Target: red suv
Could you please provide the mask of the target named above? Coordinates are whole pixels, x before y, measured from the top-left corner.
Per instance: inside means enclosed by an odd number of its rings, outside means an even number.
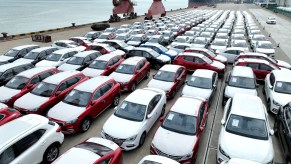
[[[116,106],[119,104],[120,94],[120,84],[113,79],[109,77],[105,76],[99,76],[86,81],[77,86],[60,102],[48,111],[47,117],[61,125],[63,133],[66,134],[74,133],[78,131],[85,132],[89,129],[92,121],[107,108],[112,105],[112,106]]]
[[[90,78],[87,77],[82,73],[78,71],[66,71],[51,76],[47,78],[41,82],[30,92],[26,94],[17,100],[16,100],[14,104],[14,108],[20,111],[22,114],[26,114],[30,113],[35,114],[46,114],[49,109],[59,102],[77,85]]]
[[[8,108],[8,106],[4,104],[0,103],[0,126],[19,117],[21,116],[20,112],[17,111],[17,110],[10,108]]]

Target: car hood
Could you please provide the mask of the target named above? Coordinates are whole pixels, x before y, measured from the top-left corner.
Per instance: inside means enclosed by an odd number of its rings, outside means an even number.
[[[105,71],[103,70],[90,68],[86,68],[81,72],[85,73],[83,74],[89,77],[96,77],[101,75],[99,74],[101,74]]]
[[[78,51],[85,51],[86,49],[86,47],[84,46],[79,46],[72,48]]]
[[[148,83],[147,87],[152,88],[157,88],[162,90],[166,92],[170,90],[174,83],[172,82],[161,81],[159,80],[153,79]]]
[[[177,56],[178,54],[178,52],[173,50],[170,50],[166,51],[166,53],[173,57]]]
[[[130,46],[130,45],[124,48],[125,49],[128,51],[131,50],[135,48],[134,46]]]
[[[114,72],[108,76],[111,77],[115,80],[115,81],[123,83],[128,82],[132,79],[133,75],[127,74],[125,74]]]
[[[267,49],[257,48],[256,51],[257,52],[269,54],[271,54],[275,53],[275,50],[273,49]]]
[[[261,163],[266,163],[270,162],[273,158],[274,156],[274,152],[272,144],[272,140],[262,140],[254,139],[237,135],[230,133],[226,132],[225,130],[221,130],[220,139],[220,143],[223,150],[232,158],[238,158],[247,159]],[[258,150],[259,147],[259,152]]]
[[[8,88],[4,86],[3,86],[1,87],[0,88],[0,93],[3,93],[1,94],[0,95],[0,102],[4,100],[7,100],[19,93],[22,91],[20,90]],[[6,94],[3,94],[4,93]]]
[[[211,97],[212,90],[210,89],[205,89],[201,88],[193,87],[186,85],[185,86],[182,91],[182,95],[184,95],[194,97],[198,97],[196,96],[209,100],[210,95]]]
[[[125,119],[117,117],[113,114],[105,123],[103,127],[103,131],[111,136],[115,138],[126,139],[138,134],[139,131],[143,124],[143,122],[138,122]]]
[[[73,120],[77,118],[85,111],[86,107],[79,107],[67,104],[63,102],[60,102],[52,108],[50,109],[47,115],[49,117],[57,120],[64,121],[69,121]]]
[[[224,63],[227,61],[227,58],[221,55],[217,55],[215,58],[215,59],[220,61]]]
[[[50,66],[55,67],[60,65],[62,63],[58,61],[53,61],[43,60],[39,62],[36,64],[36,67],[49,67]]]
[[[21,108],[23,108],[29,110],[34,109],[39,107],[43,104],[49,100],[49,97],[45,97],[39,96],[29,93],[26,94],[17,100],[15,101],[14,106]]]
[[[1,57],[0,55],[0,62],[8,62],[8,60],[13,59],[13,57],[7,56],[2,55]]]
[[[161,55],[156,58],[164,62],[170,62],[171,60],[171,58],[165,55]]]
[[[15,59],[14,63],[21,63],[26,64],[31,63],[35,60],[30,59],[20,58],[16,60]]]
[[[142,42],[138,41],[128,41],[127,44],[129,45],[136,46],[140,44]]]
[[[279,62],[277,64],[280,66],[284,67],[288,69],[290,69],[291,67],[291,65],[290,64],[286,62],[281,60],[276,60]]]
[[[284,106],[285,105],[290,102],[291,98],[291,94],[287,94],[283,93],[273,92],[273,99],[280,104]]]
[[[225,69],[225,65],[217,61],[213,61],[213,63],[211,63],[211,65],[219,69]]]
[[[152,143],[156,148],[165,153],[170,155],[177,156],[184,156],[192,152],[194,146],[197,140],[196,136],[185,135],[167,130],[161,127],[159,127],[153,138]]]
[[[198,48],[205,48],[205,44],[191,44],[191,46]]]
[[[74,161],[73,163],[81,163],[88,164],[96,162],[100,157],[100,156],[94,153],[89,151],[82,148],[78,148],[74,147],[70,149],[58,158],[55,162],[58,163],[72,163],[72,161]],[[80,155],[81,154],[83,155]]]
[[[81,65],[74,65],[65,63],[58,67],[58,70],[63,71],[75,70],[81,67],[79,66]]]
[[[226,86],[225,91],[224,95],[225,94],[228,98],[233,98],[236,93],[241,93],[246,94],[253,95],[257,96],[257,90],[255,89],[251,89],[241,88],[230,86]]]
[[[213,46],[213,45],[209,48],[216,50],[222,50],[226,49],[226,46]]]

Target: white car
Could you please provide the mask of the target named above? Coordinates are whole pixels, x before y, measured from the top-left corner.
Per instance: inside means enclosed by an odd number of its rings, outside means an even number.
[[[268,17],[267,21],[265,22],[268,24],[276,24],[276,18],[274,17]]]
[[[218,76],[217,72],[211,70],[201,69],[197,69],[191,76],[186,83],[186,84],[183,89],[181,95],[184,96],[196,97],[200,97],[207,100],[209,103],[210,105],[213,95],[215,94],[216,88],[218,81]]]
[[[265,79],[265,85],[263,89],[263,94],[264,92],[266,97],[267,103],[267,108],[268,112],[273,112],[271,113],[277,114],[278,111],[280,107],[286,105],[291,99],[291,79],[290,75],[291,71],[286,69],[282,70],[274,70],[267,75]]]
[[[57,40],[59,41],[54,41],[52,45],[50,46],[55,47],[59,49],[70,48],[71,48],[78,51],[85,51],[86,49],[86,47],[84,46],[82,46],[71,40]]]
[[[274,58],[275,56],[275,49],[270,41],[258,41],[254,47],[254,52],[263,53],[269,56],[270,57]]]
[[[177,42],[174,44],[172,44],[167,47],[169,50],[172,50],[176,52],[180,53],[184,52],[185,49],[191,47],[192,44],[188,43],[177,43]]]
[[[233,63],[235,62],[235,58],[239,55],[241,54],[239,53],[245,52],[245,49],[240,47],[229,47],[223,50],[219,50],[218,54],[221,56],[225,56],[223,57],[227,58],[227,62],[229,63]]]
[[[197,36],[191,44],[192,47],[201,48],[205,48],[209,45],[209,41],[206,39],[208,38],[202,37],[199,36],[198,38]]]
[[[104,138],[111,140],[120,146],[124,150],[131,150],[143,145],[145,140],[146,136],[156,121],[164,114],[166,106],[166,95],[164,91],[158,89],[148,88],[142,89],[137,89],[124,99],[120,106],[116,108],[114,113],[105,123],[102,129],[101,135],[103,139]]]
[[[138,164],[180,164],[177,161],[173,160],[172,159],[157,155],[148,155],[143,158],[141,160]]]
[[[210,50],[211,48],[214,52],[219,53],[219,51],[227,48],[228,46],[228,41],[224,39],[215,39],[210,45]]]
[[[253,72],[252,68],[243,66],[234,66],[232,71],[228,74],[226,79],[224,91],[223,95],[223,99],[222,104],[224,105],[227,101],[229,98],[233,98],[237,93],[241,93],[253,95],[258,95],[257,89],[256,89],[258,86],[256,82],[256,77]]]
[[[238,48],[243,48],[245,52],[246,51],[249,51],[249,48],[247,42],[244,40],[233,40],[231,44],[231,47]]]
[[[232,158],[240,158],[257,162],[266,164],[274,162],[274,150],[272,140],[272,136],[275,132],[270,128],[267,111],[262,101],[259,97],[251,95],[245,94],[236,94],[233,99],[231,97],[227,102],[224,111],[223,117],[221,121],[221,130],[219,136],[217,154],[217,162],[220,163],[224,161],[227,161]]]
[[[260,163],[248,160],[236,158],[233,158],[228,161],[224,161],[220,164],[262,164]]]
[[[50,67],[48,66],[54,67],[58,67],[63,64],[73,56],[77,53],[79,52],[77,51],[69,48],[65,48],[65,49],[58,50],[54,52],[49,55],[43,60],[39,62],[34,66],[39,67]]]
[[[181,163],[194,163],[196,159],[198,152],[199,142],[201,138],[202,132],[204,131],[206,123],[208,111],[208,104],[204,99],[188,97],[180,97],[174,104],[169,112],[165,117],[160,127],[156,131],[151,143],[150,150],[151,153],[168,157]]]
[[[261,41],[267,41],[267,37],[266,39],[265,35],[261,34],[257,34],[253,35],[250,39],[250,44],[251,48],[255,48],[254,47],[256,44],[256,42]]]
[[[0,127],[1,140],[0,141],[0,162],[4,164],[12,163],[15,164],[21,163],[26,164],[37,164],[42,162],[46,163],[50,163],[54,161],[58,156],[59,152],[59,148],[64,140],[64,136],[59,125],[53,122],[51,122],[46,118],[39,115],[29,114],[16,119],[5,124]]]

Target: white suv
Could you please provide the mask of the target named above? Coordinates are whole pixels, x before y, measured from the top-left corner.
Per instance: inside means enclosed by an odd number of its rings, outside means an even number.
[[[51,122],[46,118],[39,115],[29,114],[14,120],[0,127],[0,163],[6,164],[10,163],[17,164],[15,163],[32,164],[36,164],[42,162],[46,163],[50,163],[54,161],[57,157],[59,153],[59,148],[63,142],[65,136],[61,133],[61,129],[59,125],[53,122]]]
[[[224,110],[224,114],[220,124],[222,124],[218,142],[217,157],[217,162],[222,163],[223,161],[227,161],[232,158],[240,158],[266,164],[273,163],[274,157],[274,150],[271,136],[275,133],[270,127],[268,118],[268,114],[264,105],[259,97],[253,95],[245,94],[236,94],[233,99],[231,97],[227,102]]]
[[[277,114],[278,111],[281,105],[283,106],[287,104],[291,99],[291,76],[290,78],[291,71],[286,69],[282,70],[274,70],[266,76],[265,81],[265,85],[263,91],[265,94],[267,102],[267,111],[272,113]]]

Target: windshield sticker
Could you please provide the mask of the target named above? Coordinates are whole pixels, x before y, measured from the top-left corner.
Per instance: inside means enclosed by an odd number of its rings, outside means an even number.
[[[157,72],[157,75],[160,75],[161,73],[161,71]]]
[[[281,82],[277,82],[277,87],[282,87],[282,83]]]
[[[240,120],[233,119],[232,124],[232,126],[238,127],[239,121]]]
[[[14,78],[10,80],[10,83],[13,83],[17,80]]]
[[[170,113],[168,117],[167,118],[168,120],[172,120],[174,116],[174,114]]]
[[[127,105],[126,103],[123,103],[120,108],[124,109]]]
[[[42,83],[37,86],[38,89],[42,87],[44,85]]]
[[[119,69],[122,69],[123,67],[124,66],[119,66],[118,70]]]
[[[69,96],[73,96],[75,92],[76,91],[73,91],[69,93]]]
[[[195,77],[193,77],[192,76],[191,81],[195,81]]]
[[[232,78],[232,82],[236,82],[237,80],[237,78]]]

